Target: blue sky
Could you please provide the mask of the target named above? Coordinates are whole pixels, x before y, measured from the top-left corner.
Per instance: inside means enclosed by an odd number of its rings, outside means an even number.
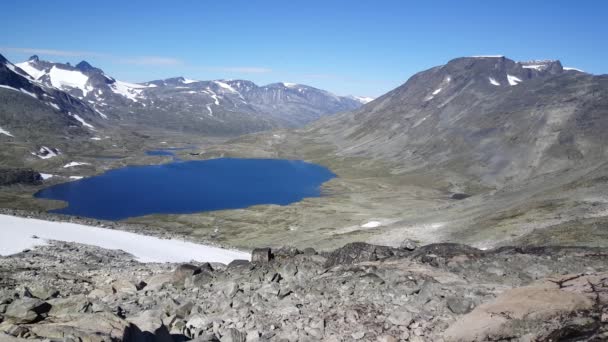
[[[13,61],[21,61],[35,53],[48,60],[76,63],[83,59],[121,80],[136,82],[178,76],[200,79],[237,78],[249,79],[261,84],[283,81],[307,84],[342,94],[377,96],[401,84],[415,73],[457,57],[484,54],[501,54],[516,60],[543,59],[560,59],[564,64],[597,74],[607,73],[608,1],[519,1],[472,1],[466,0],[438,1],[346,0],[304,1],[226,0],[120,1],[4,0],[0,17],[0,52]]]

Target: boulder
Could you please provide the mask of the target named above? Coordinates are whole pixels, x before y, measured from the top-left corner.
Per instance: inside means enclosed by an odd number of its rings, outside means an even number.
[[[131,334],[139,337],[136,341],[165,342],[174,342],[168,329],[163,322],[165,315],[161,310],[147,310],[139,313],[135,316],[129,317],[127,319],[133,326],[131,329]]]
[[[15,300],[7,306],[6,311],[4,314],[5,321],[17,324],[24,324],[36,322],[43,319],[46,314],[51,308],[50,304],[37,298],[23,298]]]
[[[418,247],[418,243],[413,240],[410,239],[406,239],[401,242],[400,247],[402,249],[404,249],[408,251],[412,251],[416,249]]]
[[[136,285],[129,281],[125,279],[119,279],[112,282],[111,285],[113,292],[123,294],[136,294],[138,290]]]
[[[472,307],[473,307],[473,303],[470,299],[461,297],[449,297],[446,302],[448,307],[453,313],[458,314],[465,314],[471,311]]]
[[[48,314],[49,316],[58,318],[67,319],[69,318],[72,319],[80,317],[84,313],[91,312],[91,308],[92,304],[84,295],[75,295],[65,298],[57,298],[49,300],[48,303],[52,306]]]
[[[570,325],[559,320],[575,317],[575,313],[593,309],[595,301],[584,294],[563,290],[556,286],[552,286],[545,284],[512,289],[506,291],[493,300],[479,306],[472,311],[455,322],[445,331],[444,336],[447,341],[461,342],[468,341],[504,340],[517,338],[526,335],[532,340],[536,340],[557,326],[561,327]]]
[[[394,255],[392,248],[385,246],[381,246],[360,242],[354,242],[346,245],[341,248],[337,249],[330,253],[325,266],[329,267],[337,265],[352,264],[361,262],[382,260],[390,257]]]
[[[72,321],[60,323],[36,324],[29,326],[30,330],[36,335],[43,338],[62,340],[70,336],[72,340],[89,341],[93,342],[104,341],[122,340],[131,341],[138,341],[134,336],[138,336],[133,332],[129,323],[114,314],[107,312],[83,314],[76,319]]]
[[[269,248],[257,248],[252,251],[251,258],[251,262],[254,263],[261,263],[259,264],[271,262],[270,261],[272,257],[271,249]]]
[[[34,297],[42,300],[46,300],[57,297],[59,293],[59,291],[53,288],[40,284],[32,284],[27,286],[26,286],[25,290],[28,292],[31,297]]]
[[[221,342],[246,342],[246,334],[237,330],[238,329],[230,328],[224,333],[220,339]]]

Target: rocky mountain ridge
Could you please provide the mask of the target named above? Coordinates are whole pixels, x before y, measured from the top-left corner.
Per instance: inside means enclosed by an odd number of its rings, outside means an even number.
[[[248,133],[275,127],[297,127],[317,119],[322,116],[358,108],[362,102],[353,98],[336,96],[326,91],[307,86],[288,83],[277,83],[264,86],[259,86],[250,81],[242,80],[226,80],[200,81],[179,77],[136,84],[121,81],[107,75],[100,69],[92,66],[84,60],[75,66],[69,64],[48,62],[33,56],[28,61],[16,64],[39,83],[62,90],[86,102],[98,112],[108,116],[112,120],[135,123],[142,126],[164,126],[168,129],[179,130],[200,131],[213,134]]]

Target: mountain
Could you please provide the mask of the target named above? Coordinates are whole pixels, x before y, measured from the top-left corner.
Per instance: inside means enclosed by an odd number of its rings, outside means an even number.
[[[32,77],[18,66],[13,64],[0,55],[0,132],[5,137],[25,139],[35,139],[44,133],[59,135],[90,135],[96,128],[104,125],[105,118],[86,103],[54,87],[50,86]]]
[[[29,60],[16,65],[39,83],[62,90],[88,103],[94,110],[114,120],[139,126],[145,126],[218,135],[247,133],[279,127],[297,127],[311,122],[325,115],[356,109],[362,104],[360,100],[337,96],[326,91],[308,86],[288,83],[277,83],[264,86],[259,86],[250,81],[242,80],[226,80],[200,81],[179,77],[136,84],[121,81],[107,75],[102,70],[83,61],[74,66],[40,60],[37,56],[32,56]]]
[[[435,67],[412,76],[406,83],[355,111],[322,120],[312,126],[311,134],[324,141],[336,145],[339,154],[355,156],[365,155],[398,163],[405,170],[428,168],[455,173],[488,185],[504,184],[570,168],[596,164],[606,159],[608,118],[608,75],[596,76],[562,66],[559,61],[543,61],[517,62],[501,56],[456,58],[441,66]]]

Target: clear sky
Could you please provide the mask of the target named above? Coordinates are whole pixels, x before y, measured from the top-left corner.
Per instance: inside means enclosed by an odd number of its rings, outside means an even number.
[[[608,1],[522,0],[499,1],[479,0],[412,1],[400,0],[325,0],[321,1],[273,0],[181,0],[165,1],[121,0],[76,1],[60,0],[2,0],[0,52],[14,62],[23,60],[35,53],[46,59],[76,63],[83,59],[121,80],[135,82],[178,76],[199,79],[249,79],[261,84],[281,81],[307,84],[342,94],[377,96],[401,84],[416,72],[444,63],[455,57],[485,54],[501,54],[516,60],[541,59],[560,59],[564,65],[599,74],[608,73]]]

